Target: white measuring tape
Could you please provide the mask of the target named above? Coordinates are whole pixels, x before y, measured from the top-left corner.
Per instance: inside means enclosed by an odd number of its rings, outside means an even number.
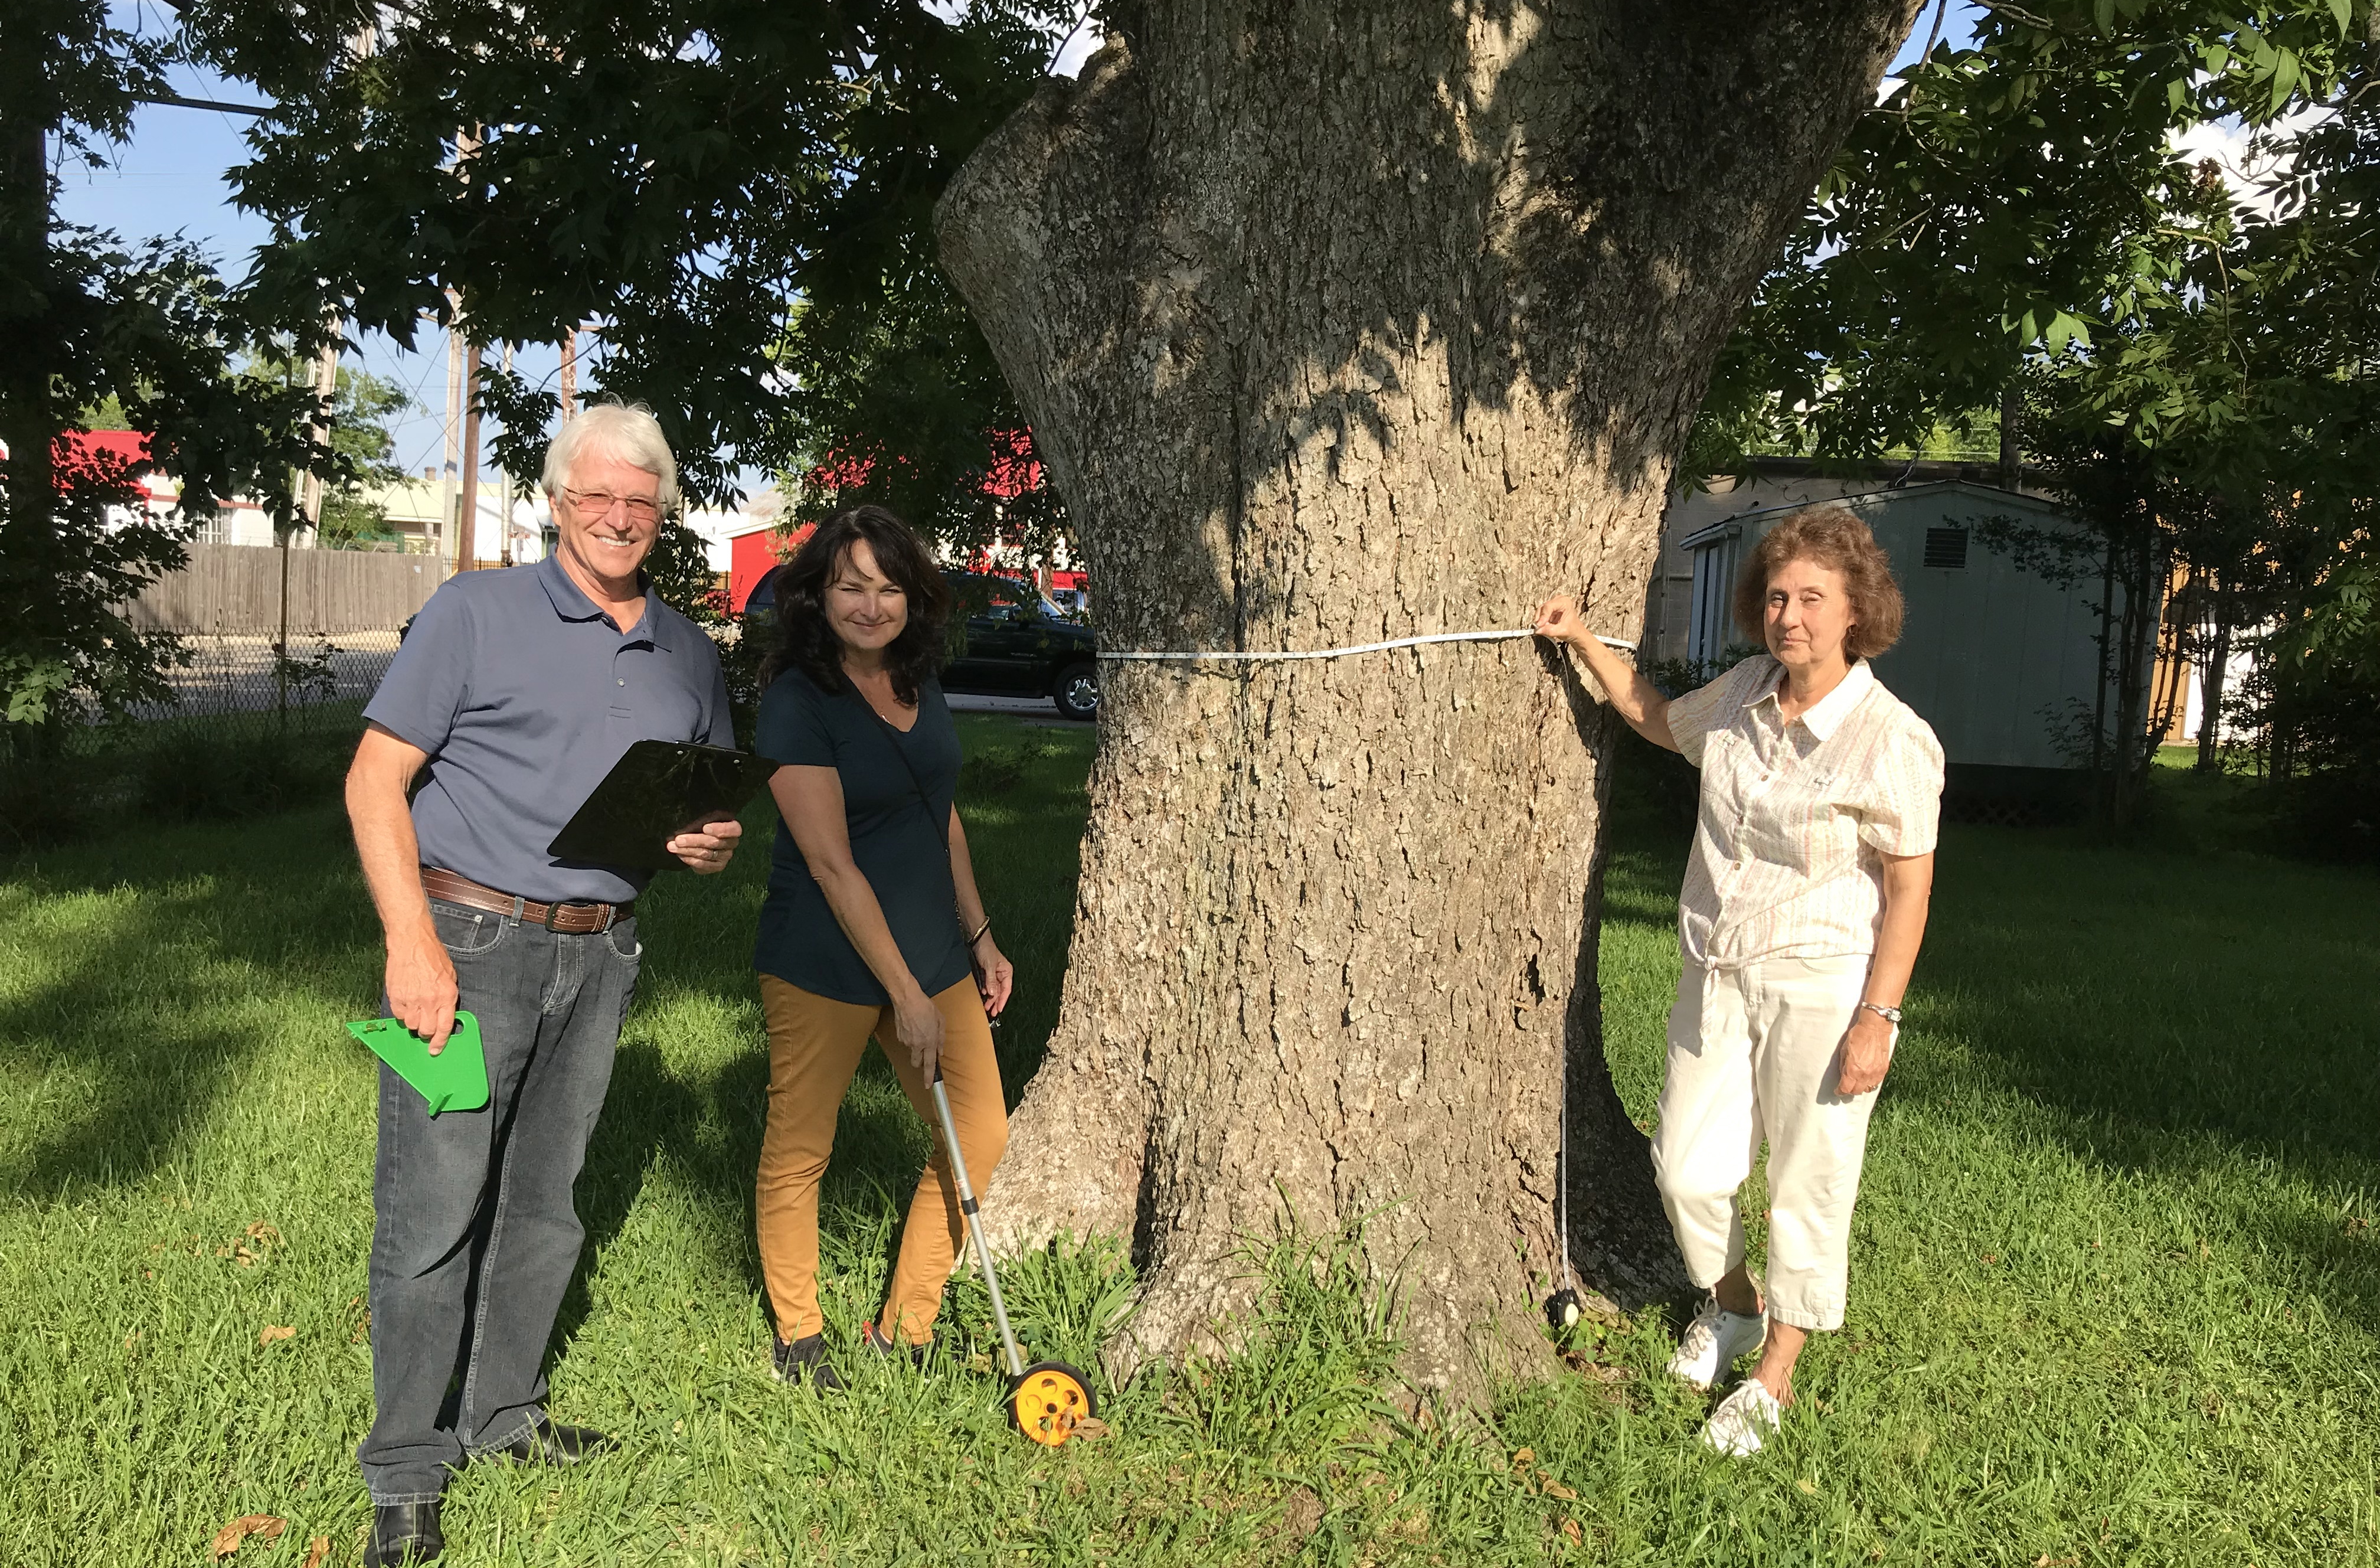
[[[1097,657],[1102,660],[1153,662],[1266,662],[1328,659],[1426,645],[1461,642],[1510,640],[1535,636],[1533,628],[1433,634],[1324,650],[1283,650],[1099,651]],[[1636,643],[1608,638],[1596,639],[1617,650],[1635,652]]]

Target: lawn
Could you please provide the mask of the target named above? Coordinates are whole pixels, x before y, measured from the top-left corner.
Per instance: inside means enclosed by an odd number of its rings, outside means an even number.
[[[1240,1362],[1146,1380],[1109,1400],[1111,1437],[1042,1453],[1004,1431],[983,1371],[862,1369],[853,1393],[829,1404],[770,1381],[748,1210],[766,1068],[747,957],[763,856],[710,882],[667,877],[650,898],[644,982],[579,1196],[591,1244],[556,1337],[556,1413],[619,1432],[626,1450],[566,1475],[474,1466],[448,1492],[453,1563],[2333,1563],[2380,1561],[2380,1150],[2374,878],[2221,849],[2104,848],[2059,832],[1952,829],[1902,1050],[1876,1121],[1846,1331],[1814,1343],[1783,1438],[1753,1463],[1716,1460],[1692,1441],[1706,1403],[1658,1376],[1668,1330],[1653,1318],[1591,1334],[1589,1371],[1505,1393],[1491,1411],[1416,1425],[1394,1416],[1390,1324],[1319,1243],[1273,1247],[1270,1319]],[[7,865],[0,916],[0,1557],[14,1565],[203,1563],[217,1528],[248,1513],[288,1521],[233,1562],[299,1565],[316,1536],[352,1563],[366,1504],[350,1456],[370,1417],[364,1307],[373,1072],[337,1026],[370,1009],[379,959],[340,817],[324,808],[245,822],[136,828]],[[968,816],[989,903],[1019,970],[1019,999],[1000,1042],[1014,1088],[1050,1029],[1066,940],[1088,734],[968,718]],[[1669,928],[1683,843],[1651,811],[1622,817],[1603,942],[1611,1060],[1631,1111],[1649,1121],[1676,956]],[[846,1336],[878,1299],[896,1208],[928,1147],[886,1071],[871,1061],[848,1101],[825,1210],[829,1321]],[[1084,1357],[1119,1301],[1123,1264],[1098,1248],[1003,1270],[1035,1351]],[[962,1281],[952,1318],[979,1336],[981,1293]]]

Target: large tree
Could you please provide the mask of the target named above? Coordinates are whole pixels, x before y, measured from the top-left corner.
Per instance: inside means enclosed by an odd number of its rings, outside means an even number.
[[[286,523],[295,504],[289,474],[309,468],[335,480],[353,472],[346,458],[310,449],[305,430],[322,413],[312,394],[271,376],[226,373],[226,359],[264,345],[267,330],[237,309],[204,256],[178,237],[129,246],[111,233],[56,221],[51,150],[100,165],[128,135],[136,103],[180,102],[167,91],[161,43],[112,26],[103,0],[21,0],[0,9],[0,441],[7,449],[0,472],[0,761],[29,756],[50,767],[74,724],[169,697],[175,638],[131,626],[123,611],[143,586],[185,562],[184,536],[233,492],[258,497]],[[145,437],[140,462],[74,441],[100,408]],[[140,512],[140,472],[152,466],[179,480],[180,517],[157,522]],[[322,322],[313,316],[299,324],[298,346],[310,348]]]
[[[1598,630],[1633,635],[1668,485],[1718,350],[1911,21],[1912,0],[1767,5],[1548,3],[1187,5],[1148,0],[1110,9],[1108,42],[1075,82],[1051,82],[977,151],[940,205],[941,252],[1028,414],[1086,546],[1104,650],[1302,650],[1523,624],[1543,592],[1582,592]],[[1246,1294],[1243,1245],[1281,1222],[1363,1226],[1371,1267],[1402,1287],[1411,1373],[1427,1384],[1475,1387],[1483,1365],[1540,1356],[1531,1318],[1565,1246],[1555,1223],[1562,1084],[1569,1073],[1571,1257],[1616,1295],[1662,1295],[1678,1278],[1638,1134],[1621,1112],[1601,1060],[1595,948],[1609,724],[1595,693],[1537,646],[1515,640],[1281,664],[1110,662],[1062,1022],[1026,1097],[990,1208],[1012,1245],[1061,1230],[1130,1234],[1146,1270],[1135,1347],[1163,1355],[1201,1344]]]

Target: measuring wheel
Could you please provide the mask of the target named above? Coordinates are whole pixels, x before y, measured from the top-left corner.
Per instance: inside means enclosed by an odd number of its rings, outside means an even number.
[[[1097,1402],[1090,1381],[1079,1369],[1061,1361],[1041,1361],[1029,1365],[1012,1384],[1007,1404],[1011,1424],[1028,1440],[1048,1447],[1061,1446],[1074,1435],[1079,1421],[1097,1416]]]
[[[965,1159],[939,1064],[930,1087],[960,1205],[984,1281],[1010,1379],[1006,1404],[1011,1424],[1030,1441],[1055,1449],[1075,1436],[1079,1423],[1095,1417],[1097,1405],[1090,1380],[1079,1368],[1054,1359],[1024,1364],[1007,1316],[996,1270],[965,1168]]]

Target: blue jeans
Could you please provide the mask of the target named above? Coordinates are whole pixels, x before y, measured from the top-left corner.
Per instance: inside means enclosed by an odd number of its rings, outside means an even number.
[[[543,1412],[543,1353],[584,1241],[572,1191],[609,1084],[620,1027],[633,992],[641,954],[633,916],[604,933],[557,935],[540,925],[432,901],[433,922],[455,966],[461,1006],[480,1021],[492,1096],[485,1109],[429,1116],[423,1097],[383,1064],[381,1074],[373,1198],[376,1221],[369,1273],[375,1422],[357,1453],[374,1503],[433,1500],[468,1453],[504,1447],[527,1432]]]

